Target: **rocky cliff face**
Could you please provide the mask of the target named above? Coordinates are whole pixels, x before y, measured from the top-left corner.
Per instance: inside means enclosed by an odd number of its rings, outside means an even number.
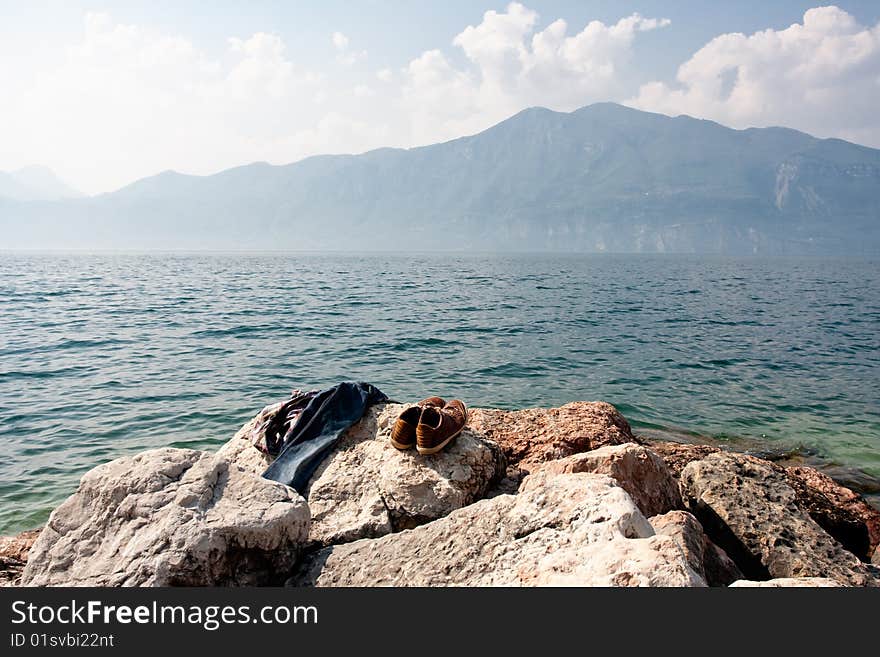
[[[78,490],[54,512],[39,536],[0,540],[0,583],[15,583],[25,560],[21,583],[32,585],[192,585],[289,584],[327,586],[419,585],[736,586],[872,586],[880,584],[877,547],[880,515],[857,495],[808,467],[789,468],[708,446],[648,442],[634,436],[626,420],[609,404],[578,402],[556,409],[474,410],[468,428],[444,451],[431,457],[395,450],[387,443],[391,425],[403,407],[391,404],[373,407],[344,436],[313,477],[304,495],[259,477],[268,461],[247,439],[256,417],[215,454],[179,449],[154,450],[99,466],[84,476]]]

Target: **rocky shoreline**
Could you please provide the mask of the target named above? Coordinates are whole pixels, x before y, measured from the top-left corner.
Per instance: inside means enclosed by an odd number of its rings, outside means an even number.
[[[597,586],[880,586],[880,513],[856,493],[813,468],[801,465],[788,466],[711,445],[684,444],[637,436],[617,409],[604,402],[575,402],[558,408],[511,411],[473,408],[466,430],[444,451],[430,457],[392,449],[387,438],[402,405],[375,405],[344,437],[313,476],[304,495],[259,476],[269,462],[247,439],[256,421],[273,410],[268,406],[215,453],[171,448],[152,450],[106,463],[85,474],[76,492],[54,511],[43,529],[0,539],[0,585],[52,586],[261,585],[327,586],[552,585]]]

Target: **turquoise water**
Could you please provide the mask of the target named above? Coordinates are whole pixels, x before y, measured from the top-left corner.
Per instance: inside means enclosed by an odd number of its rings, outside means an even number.
[[[35,526],[72,490],[83,471],[115,457],[158,446],[209,448],[225,441],[257,410],[296,387],[323,387],[345,379],[366,379],[401,401],[435,394],[465,399],[470,405],[509,408],[557,405],[577,399],[611,401],[639,428],[681,431],[778,447],[806,447],[837,463],[880,476],[880,262],[812,259],[741,259],[720,257],[479,255],[367,256],[274,254],[266,255],[5,254],[0,262],[0,534]]]

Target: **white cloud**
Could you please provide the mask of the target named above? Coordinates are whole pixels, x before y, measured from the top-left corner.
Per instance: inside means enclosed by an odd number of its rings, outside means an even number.
[[[337,50],[342,51],[346,50],[349,44],[349,40],[347,36],[342,33],[337,31],[332,34],[332,42],[334,46]]]
[[[446,139],[477,130],[488,120],[480,111],[478,104],[479,88],[475,80],[468,73],[456,70],[440,50],[432,50],[411,61],[404,71],[405,80],[402,89],[402,109],[409,118],[411,142],[422,143]]]
[[[638,94],[628,102],[636,107],[672,114],[684,113],[712,119],[736,127],[778,125],[793,127],[821,136],[836,136],[880,147],[880,23],[872,27],[861,26],[848,12],[834,6],[809,9],[801,22],[781,30],[768,29],[748,36],[737,33],[723,34],[710,41],[679,68],[674,85],[657,81],[642,86]]]
[[[567,22],[559,19],[537,32],[538,14],[515,1],[503,12],[487,11],[479,25],[469,26],[454,38],[453,44],[463,50],[468,66],[457,69],[440,50],[429,51],[412,61],[405,70],[404,101],[413,118],[413,135],[416,141],[450,137],[482,129],[525,107],[537,105],[568,111],[592,102],[621,97],[630,88],[636,71],[632,61],[632,44],[637,34],[670,25],[669,19],[643,18],[637,13],[609,25],[593,20],[580,31],[569,35]]]
[[[279,146],[288,151],[301,153],[307,155],[333,152],[338,153],[358,153],[385,144],[392,137],[388,125],[364,120],[353,119],[348,115],[334,110],[324,115],[313,125],[301,129],[284,137]]]
[[[205,174],[258,159],[282,164],[321,152],[357,152],[381,146],[413,146],[475,133],[530,105],[567,111],[595,101],[623,99],[645,109],[710,117],[735,126],[781,124],[880,146],[880,113],[875,110],[880,91],[880,26],[864,27],[845,11],[832,7],[809,10],[801,23],[782,30],[766,30],[752,35],[724,34],[711,41],[680,67],[675,81],[643,84],[632,47],[642,33],[667,27],[669,20],[634,14],[606,24],[597,20],[575,29],[561,19],[543,23],[533,10],[513,2],[503,11],[487,11],[478,24],[464,27],[445,49],[426,50],[400,67],[371,70],[353,65],[367,56],[339,31],[330,36],[335,55],[321,70],[306,70],[280,36],[267,32],[229,38],[222,53],[211,55],[184,36],[158,33],[142,26],[120,24],[105,14],[88,14],[78,42],[36,56],[0,41],[0,87],[3,91],[0,127],[0,171],[43,163],[86,192],[105,191],[168,168]]]
[[[348,51],[342,52],[337,55],[337,61],[347,66],[351,66],[361,61],[365,60],[368,56],[368,52],[365,50],[360,50],[356,51]]]
[[[360,50],[354,51],[349,49],[350,40],[346,35],[340,32],[334,32],[332,36],[332,43],[338,52],[337,57],[337,61],[347,66],[351,66],[358,62],[367,58],[368,54],[367,50]]]
[[[155,33],[138,26],[118,24],[105,14],[93,13],[86,15],[81,41],[59,53],[53,68],[18,73],[0,67],[0,84],[4,89],[0,138],[0,171],[36,162],[50,166],[71,184],[89,193],[107,191],[166,169],[205,174],[259,159],[283,164],[319,152],[359,151],[383,145],[381,124],[373,131],[361,129],[364,118],[346,114],[343,98],[351,98],[351,85],[335,84],[322,73],[305,70],[292,61],[280,36],[260,32],[246,38],[228,38],[226,52],[218,59],[212,59],[186,38]]]
[[[561,19],[537,32],[538,14],[515,2],[502,12],[488,11],[478,25],[467,27],[451,42],[464,56],[462,65],[440,50],[427,50],[397,71],[385,67],[374,74],[383,88],[380,95],[353,65],[367,58],[366,50],[353,48],[349,37],[338,31],[329,36],[340,67],[311,72],[298,64],[279,35],[266,32],[228,38],[225,53],[212,57],[184,36],[163,34],[137,25],[120,24],[104,13],[87,14],[81,39],[67,50],[58,50],[54,65],[34,70],[0,67],[0,86],[5,93],[0,135],[0,170],[33,163],[46,164],[85,192],[107,191],[168,168],[202,174],[256,160],[285,163],[319,152],[357,152],[385,145],[411,146],[476,132],[531,104],[566,110],[615,94],[632,70],[630,45],[638,32],[662,27],[667,22],[633,15],[610,25],[595,21],[571,35]],[[0,60],[10,61],[9,53],[0,42]]]

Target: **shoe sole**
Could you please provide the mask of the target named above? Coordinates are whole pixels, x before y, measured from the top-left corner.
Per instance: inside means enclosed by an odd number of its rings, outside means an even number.
[[[463,431],[464,427],[462,427],[459,431],[453,434],[437,446],[429,448],[424,448],[417,445],[417,450],[419,454],[424,455],[431,455],[436,453],[443,449],[447,445]]]
[[[389,440],[392,446],[399,450],[406,450],[412,448],[416,443],[404,444],[399,443],[392,439]]]

